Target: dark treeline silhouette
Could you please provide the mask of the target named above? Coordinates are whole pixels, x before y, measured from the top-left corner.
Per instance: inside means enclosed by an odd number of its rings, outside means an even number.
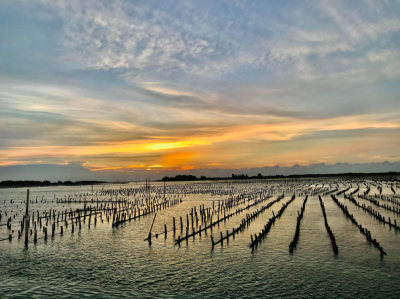
[[[240,175],[232,174],[232,177],[230,178],[235,179],[241,179],[256,178],[264,178],[264,176],[262,176],[259,172],[257,176],[253,176],[249,177],[246,173],[246,175],[242,174]]]
[[[89,185],[100,184],[105,183],[107,182],[95,181],[78,181],[74,182],[70,181],[66,181],[62,182],[63,181],[53,182],[53,183],[47,180],[45,181],[32,181],[28,180],[22,181],[16,181],[8,180],[6,181],[1,181],[0,184],[0,188],[9,188],[30,187],[38,187],[57,186],[61,185],[66,186]]]
[[[244,174],[238,175],[232,174],[232,179],[245,179],[249,178],[247,174],[245,176]]]
[[[282,175],[272,175],[264,176],[259,173],[255,176],[249,176],[246,174],[234,174],[230,177],[210,177],[202,176],[199,178],[193,175],[178,175],[174,177],[170,177],[166,176],[160,181],[185,181],[208,180],[235,180],[258,179],[274,179],[287,178],[291,179],[296,178],[313,178],[336,177],[376,177],[399,176],[400,172],[389,171],[385,173],[347,173],[325,174],[316,174]]]
[[[192,175],[178,175],[174,177],[170,177],[166,176],[161,180],[164,181],[191,181],[198,180],[196,176]],[[206,177],[205,176],[201,176],[201,179],[206,179]]]
[[[399,176],[400,172],[396,172],[391,171],[384,173],[351,173],[353,172],[346,173],[326,174],[312,174],[294,175],[282,176],[280,177],[295,178],[304,178],[311,177],[309,178],[328,177],[369,177],[374,176],[378,177],[387,176]],[[280,176],[275,176],[278,177]]]

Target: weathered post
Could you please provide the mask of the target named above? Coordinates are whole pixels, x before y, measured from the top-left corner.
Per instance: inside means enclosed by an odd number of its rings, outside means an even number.
[[[149,245],[151,245],[152,244],[151,239],[151,231],[154,224],[157,213],[156,212],[149,232],[148,239]]]
[[[29,216],[28,218],[29,208],[29,189],[27,189],[27,193],[26,206],[25,223],[25,243],[27,246],[28,242],[29,222]]]

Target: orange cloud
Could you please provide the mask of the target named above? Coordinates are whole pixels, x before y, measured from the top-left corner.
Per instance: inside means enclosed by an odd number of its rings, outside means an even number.
[[[117,170],[123,167],[114,167],[98,166],[89,166],[83,165],[83,166],[91,171],[95,171],[112,170]]]
[[[179,152],[177,153],[169,153],[164,156],[162,160],[162,164],[167,166],[170,167],[177,167],[185,164],[193,159],[197,154],[198,153],[188,152],[190,153],[183,152]]]
[[[162,150],[179,148],[188,147],[192,147],[198,145],[209,145],[212,143],[211,142],[200,140],[189,140],[187,141],[178,142],[160,143],[154,143],[146,145],[143,146],[143,149],[152,150]]]
[[[44,161],[52,159],[57,161],[61,160],[74,161],[89,160],[85,157],[108,154],[114,156],[156,152],[161,154],[146,164],[128,164],[135,161],[120,161],[118,165],[112,165],[112,162],[105,162],[103,166],[91,165],[90,161],[84,166],[93,171],[105,170],[133,171],[137,169],[177,169],[225,165],[229,167],[240,165],[249,166],[260,162],[256,157],[243,160],[237,159],[242,154],[233,148],[227,148],[225,152],[218,151],[212,146],[222,142],[230,142],[240,144],[244,142],[255,140],[289,140],[295,137],[314,132],[328,130],[351,130],[369,128],[400,128],[400,124],[389,113],[387,119],[381,115],[368,115],[348,116],[329,119],[307,120],[299,120],[291,118],[277,118],[273,124],[253,124],[202,129],[199,133],[190,137],[178,136],[159,136],[152,134],[153,138],[127,142],[101,143],[89,146],[46,146],[16,147],[0,149],[0,165],[4,166],[9,165],[35,163],[39,160]],[[272,156],[264,163],[287,163],[287,161],[311,161],[310,156],[318,151],[322,151],[318,160],[327,155],[336,156],[343,151],[342,144],[332,145],[319,145],[318,149],[298,149],[293,153],[280,153]],[[354,152],[367,145],[353,145]],[[120,125],[130,131],[134,129],[121,122]],[[250,144],[249,153],[259,151]],[[208,163],[213,160],[221,161],[223,163]],[[399,142],[393,139],[394,144]]]
[[[177,169],[175,169],[179,171],[190,170],[194,169],[198,169],[201,167],[191,166],[183,166],[183,167]]]

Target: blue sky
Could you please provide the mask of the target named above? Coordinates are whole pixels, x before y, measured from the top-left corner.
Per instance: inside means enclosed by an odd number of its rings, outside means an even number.
[[[187,171],[191,169],[235,168],[320,163],[364,163],[400,160],[400,89],[400,1],[54,1],[0,1],[0,166],[77,163],[92,171]]]

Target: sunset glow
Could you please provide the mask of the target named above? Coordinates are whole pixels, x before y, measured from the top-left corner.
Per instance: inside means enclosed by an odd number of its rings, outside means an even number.
[[[103,2],[84,1],[10,1],[0,4],[3,27],[9,28],[0,48],[0,167],[16,167],[22,165],[80,165],[82,171],[131,173],[177,171],[252,168],[274,165],[287,166],[321,163],[367,163],[400,160],[400,99],[400,59],[398,47],[400,20],[394,12],[399,5],[370,4],[350,6],[344,2],[328,1],[300,5],[292,3],[290,9],[283,4],[258,2],[253,5],[243,3],[240,10],[234,3],[199,5],[187,3],[183,6],[166,4],[162,11],[153,3],[131,3],[117,0],[113,6]],[[199,17],[203,26],[197,26],[194,20]]]

